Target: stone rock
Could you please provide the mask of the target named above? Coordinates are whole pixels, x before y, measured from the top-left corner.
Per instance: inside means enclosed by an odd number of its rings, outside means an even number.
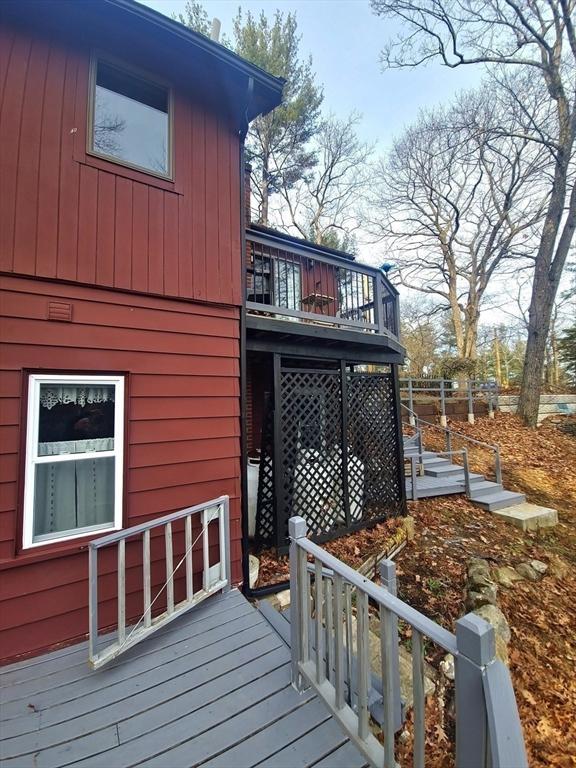
[[[494,569],[493,574],[495,581],[502,586],[509,588],[513,587],[516,582],[523,580],[523,577],[513,568],[509,566],[502,566]]]
[[[541,575],[543,575],[547,572],[548,568],[547,564],[541,561],[537,560],[531,560],[530,565],[535,571]]]
[[[471,590],[468,592],[466,602],[468,610],[472,610],[485,605],[496,605],[497,599],[497,591],[495,585],[491,584],[478,590]]]
[[[249,555],[249,585],[251,589],[255,586],[258,580],[259,570],[259,559],[253,555]]]
[[[473,590],[478,590],[487,587],[494,586],[494,582],[492,579],[489,571],[486,572],[478,568],[473,570],[468,580],[469,584]]]
[[[412,655],[404,647],[400,646],[399,651],[399,669],[401,697],[407,708],[413,707],[412,664]],[[380,637],[375,631],[369,630],[369,652],[372,672],[376,677],[380,678],[382,674],[381,657],[381,646]],[[424,690],[425,696],[431,696],[435,691],[435,684],[432,679],[437,675],[431,665],[424,661]],[[356,653],[356,617],[352,616],[353,653]]]
[[[276,598],[282,610],[286,608],[290,605],[290,590],[286,589],[276,594]]]
[[[401,691],[401,697],[407,709],[413,707],[412,660],[411,654],[400,646],[399,661],[400,687]],[[433,695],[436,687],[431,677],[432,671],[427,663],[425,663],[424,678],[424,693],[426,697]],[[373,671],[380,675],[382,671],[376,672],[373,666]],[[377,669],[381,670],[380,665]],[[379,640],[377,645],[380,646]]]
[[[536,581],[540,579],[540,574],[532,567],[530,563],[526,562],[522,563],[516,567],[516,571],[524,578],[531,581]]]
[[[439,666],[442,673],[447,679],[453,681],[455,678],[455,662],[454,658],[452,654],[447,653],[440,663]]]
[[[470,576],[472,571],[478,570],[489,573],[490,568],[487,560],[480,558],[472,558],[468,564],[468,575]]]
[[[490,580],[490,568],[487,561],[479,558],[474,558],[469,562],[467,570],[468,580],[471,582],[478,579],[483,579]]]
[[[484,605],[474,611],[474,612],[494,627],[495,634],[496,654],[498,658],[507,664],[508,662],[508,651],[507,646],[511,638],[510,628],[506,619],[502,611],[496,605]]]

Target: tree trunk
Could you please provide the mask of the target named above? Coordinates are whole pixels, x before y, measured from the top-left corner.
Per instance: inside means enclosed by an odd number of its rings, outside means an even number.
[[[502,382],[502,372],[500,356],[500,351],[498,334],[495,328],[494,331],[494,351],[495,373],[496,383],[500,386]]]
[[[268,169],[266,163],[263,164],[261,179],[261,203],[260,218],[259,222],[261,225],[268,226],[269,208],[269,197],[268,174]]]
[[[537,424],[546,346],[554,307],[554,303],[565,263],[576,226],[576,184],[572,188],[567,209],[567,216],[556,246],[556,241],[565,209],[567,182],[568,161],[556,166],[554,184],[547,212],[540,244],[536,258],[531,300],[529,312],[528,335],[518,407],[518,413],[526,425],[535,428]],[[571,143],[568,147],[568,158],[571,150]]]

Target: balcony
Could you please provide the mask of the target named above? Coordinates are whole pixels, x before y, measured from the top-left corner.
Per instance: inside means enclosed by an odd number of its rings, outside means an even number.
[[[248,328],[280,328],[287,334],[329,339],[333,342],[339,339],[379,346],[387,345],[395,352],[403,351],[398,341],[399,325],[398,292],[381,270],[355,261],[344,254],[307,244],[290,237],[253,228],[247,231],[246,264],[246,305],[248,316]]]

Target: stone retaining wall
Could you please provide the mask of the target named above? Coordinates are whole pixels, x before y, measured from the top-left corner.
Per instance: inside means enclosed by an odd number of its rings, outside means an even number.
[[[538,424],[547,417],[553,415],[563,415],[572,414],[576,415],[576,394],[567,394],[549,395],[545,394],[540,396],[540,403],[538,419]],[[518,399],[518,395],[499,395],[498,400],[498,406],[499,410],[505,413],[515,413],[517,409]]]

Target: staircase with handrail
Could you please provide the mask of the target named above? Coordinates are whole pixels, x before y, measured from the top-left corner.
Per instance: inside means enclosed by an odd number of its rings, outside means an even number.
[[[524,494],[506,490],[503,485],[499,446],[480,441],[442,425],[438,425],[420,418],[416,413],[402,404],[402,408],[410,417],[409,427],[414,430],[414,434],[404,438],[404,453],[405,461],[410,464],[410,472],[406,479],[407,498],[414,500],[430,497],[464,493],[469,500],[488,511],[494,511],[519,505],[527,501]],[[481,474],[470,472],[467,449],[453,450],[454,444],[458,440],[487,449],[494,454],[494,482]],[[424,426],[438,431],[444,435],[445,451],[426,450],[424,446]],[[462,465],[451,460],[454,456],[462,456]]]

